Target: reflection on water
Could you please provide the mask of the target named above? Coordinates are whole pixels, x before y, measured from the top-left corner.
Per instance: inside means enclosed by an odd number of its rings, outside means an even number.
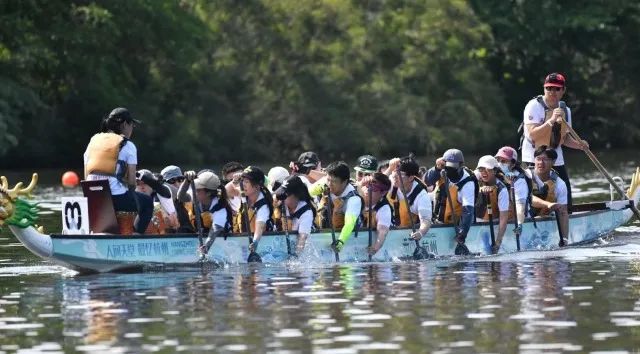
[[[4,268],[0,290],[0,349],[7,350],[52,348],[56,350],[125,352],[156,351],[249,351],[260,352],[284,350],[321,352],[340,349],[344,352],[376,350],[415,352],[433,351],[448,352],[489,351],[493,352],[584,351],[611,349],[640,349],[640,261],[638,244],[587,249],[589,260],[572,261],[569,256],[574,250],[558,251],[549,258],[541,258],[540,253],[515,261],[509,257],[462,262],[437,262],[378,264],[351,264],[313,268],[301,265],[232,267],[225,269],[198,269],[168,273],[116,274],[77,276],[59,271],[51,275],[52,267]]]

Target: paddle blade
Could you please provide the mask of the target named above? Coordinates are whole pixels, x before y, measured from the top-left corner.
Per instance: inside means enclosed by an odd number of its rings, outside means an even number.
[[[256,252],[251,252],[248,257],[248,260],[246,260],[250,263],[262,263],[262,261],[260,255]]]
[[[425,247],[419,246],[415,248],[413,255],[413,259],[416,260],[430,259],[435,258],[434,254],[428,252]]]
[[[457,255],[466,256],[470,254],[470,252],[466,245],[465,244],[461,244],[459,243],[456,247],[454,252],[456,256]]]

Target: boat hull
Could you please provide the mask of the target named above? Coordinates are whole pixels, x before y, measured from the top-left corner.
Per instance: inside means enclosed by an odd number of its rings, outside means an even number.
[[[82,272],[107,272],[156,265],[193,265],[198,263],[200,256],[197,251],[199,243],[198,238],[192,234],[126,236],[114,235],[43,235],[31,227],[24,229],[10,227],[24,245],[40,257]],[[568,245],[592,241],[611,232],[617,227],[627,222],[630,216],[623,203],[616,208],[575,214],[570,217]],[[533,223],[530,219],[523,226],[520,242],[522,250],[541,250],[558,248],[560,239],[555,218],[547,217]],[[209,262],[236,264],[246,263],[248,255],[248,237],[244,235],[217,239],[207,256]],[[373,257],[373,261],[386,262],[411,259],[415,248],[415,243],[409,238],[410,229],[393,229],[389,233],[382,249]],[[436,256],[453,256],[456,245],[454,228],[450,225],[434,225],[419,243]],[[309,237],[303,253],[297,256],[306,263],[335,263],[334,253],[330,247],[332,238],[330,232],[316,232]],[[282,263],[291,258],[287,252],[287,237],[281,234],[263,235],[257,250],[264,263]],[[357,235],[352,235],[340,253],[340,262],[353,262],[368,261],[368,230],[360,230]],[[480,255],[490,254],[491,244],[489,225],[485,222],[472,225],[467,237],[466,244],[472,253]],[[508,225],[499,253],[515,252],[517,248],[512,224]],[[295,250],[298,235],[293,234],[289,236],[291,250]],[[377,235],[373,231],[373,241]],[[495,227],[497,234],[497,221]]]

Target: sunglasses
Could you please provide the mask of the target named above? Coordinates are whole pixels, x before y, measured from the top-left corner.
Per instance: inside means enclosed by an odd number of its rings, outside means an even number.
[[[180,182],[180,183],[186,179],[183,177],[179,177],[175,178],[172,178],[166,181],[170,184],[177,183],[175,182]]]
[[[547,86],[546,88],[545,86],[545,90],[550,91],[555,91],[557,92],[562,90],[562,88],[560,87],[551,86]]]

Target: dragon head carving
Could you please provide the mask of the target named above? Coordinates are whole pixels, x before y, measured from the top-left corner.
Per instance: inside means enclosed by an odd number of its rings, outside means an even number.
[[[34,173],[28,186],[23,188],[23,182],[17,183],[13,188],[9,189],[9,184],[6,176],[0,176],[0,227],[5,224],[14,225],[22,227],[26,227],[32,225],[37,218],[37,214],[38,210],[36,206],[18,197],[23,196],[30,197],[32,191],[36,186],[38,179],[37,173]]]

